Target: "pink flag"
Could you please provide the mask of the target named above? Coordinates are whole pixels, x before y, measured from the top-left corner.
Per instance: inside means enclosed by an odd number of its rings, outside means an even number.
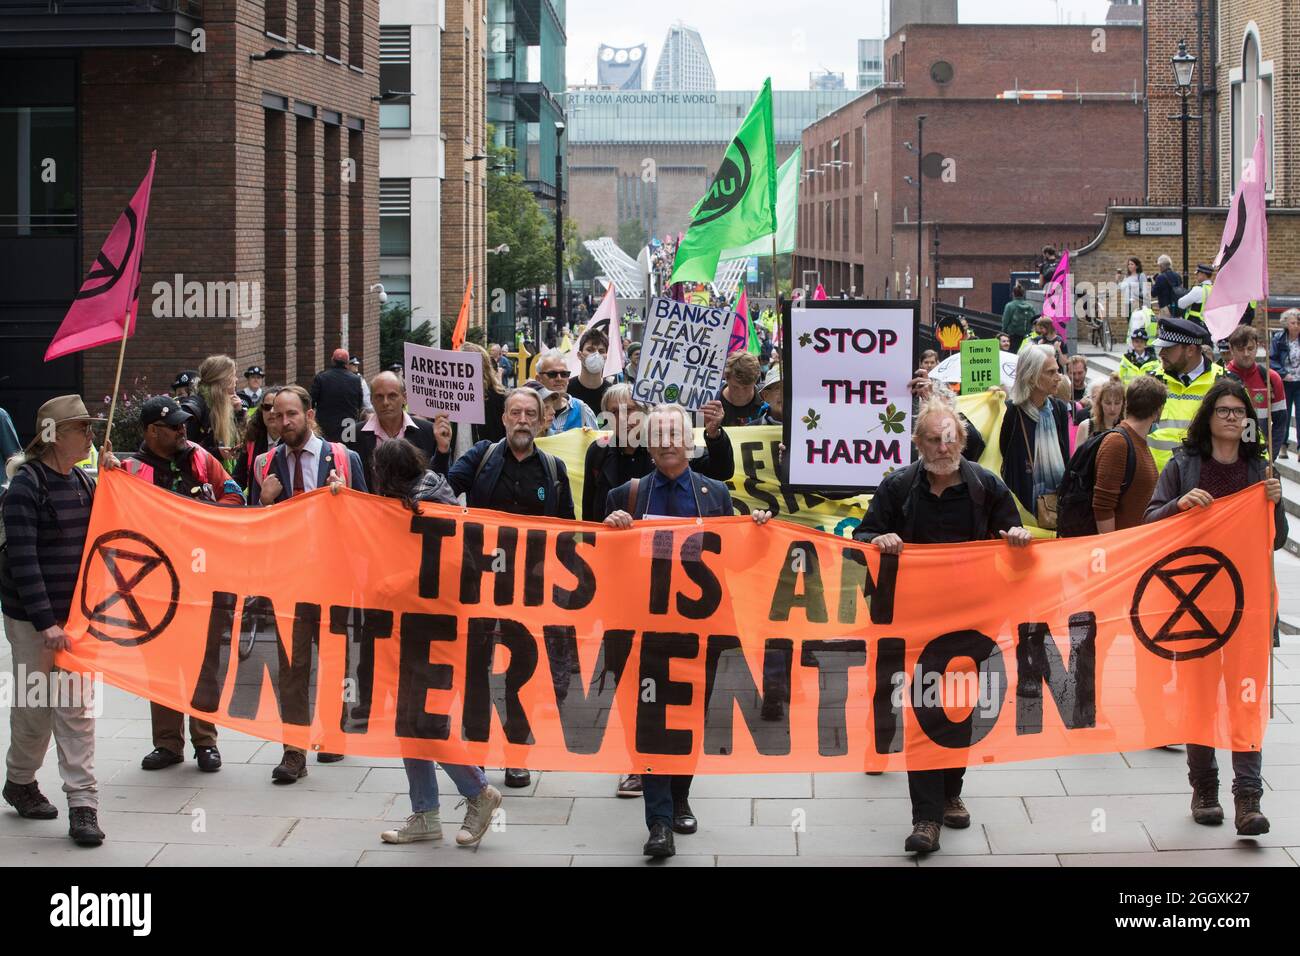
[[[45,361],[110,342],[115,342],[134,332],[138,300],[141,265],[149,201],[156,160],[156,149],[152,154],[148,170],[127,207],[123,211],[107,238],[45,354]]]
[[[819,283],[814,292],[812,298],[815,301],[825,300],[827,297],[823,284]]]
[[[603,373],[605,377],[621,374],[624,367],[624,357],[622,348],[620,324],[614,284],[611,280],[589,327],[595,329],[602,325],[606,326],[605,331],[609,341]]]
[[[1248,303],[1268,296],[1268,268],[1265,187],[1267,172],[1263,117],[1259,120],[1259,132],[1252,159],[1243,164],[1241,179],[1232,200],[1215,266],[1218,271],[1203,311],[1203,318],[1215,341],[1225,339],[1237,325]]]
[[[742,289],[736,307],[737,313],[729,339],[728,354],[746,349],[748,341],[748,307],[746,290]]]
[[[1064,339],[1067,335],[1067,325],[1071,317],[1072,285],[1069,269],[1069,251],[1065,249],[1045,292],[1042,316],[1052,319],[1058,332]]]

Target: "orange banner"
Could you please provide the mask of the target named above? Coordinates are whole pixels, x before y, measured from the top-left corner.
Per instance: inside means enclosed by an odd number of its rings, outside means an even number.
[[[644,522],[629,530],[427,505],[415,516],[393,500],[322,489],[269,508],[229,509],[192,502],[112,471],[102,475],[69,630],[75,642],[59,666],[101,672],[109,683],[233,729],[311,749],[537,769],[685,773],[898,770],[1010,761],[1192,742],[1239,750],[1260,748],[1265,728],[1270,641],[1271,510],[1261,486],[1152,526],[1099,537],[1038,542],[1017,550],[1002,542],[908,547],[895,559],[851,541],[776,521],[760,527],[743,517]]]

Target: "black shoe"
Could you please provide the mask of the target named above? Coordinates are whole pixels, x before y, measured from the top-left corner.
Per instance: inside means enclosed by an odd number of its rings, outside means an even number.
[[[272,772],[273,781],[279,783],[294,783],[299,779],[307,775],[306,761],[304,753],[296,751],[288,751],[284,753],[281,763]]]
[[[511,788],[523,788],[529,786],[531,781],[530,772],[526,769],[506,768],[504,774],[504,785]]]
[[[48,801],[41,792],[36,781],[24,786],[7,781],[3,788],[3,799],[17,810],[21,818],[46,820],[58,818],[58,809]]]
[[[661,821],[656,821],[651,825],[649,838],[643,848],[643,854],[648,857],[655,858],[665,858],[675,855],[673,831],[668,825]]]
[[[694,834],[698,828],[698,822],[691,809],[688,800],[684,799],[674,801],[674,815],[672,823],[672,831],[681,834]]]
[[[70,815],[69,836],[78,846],[95,847],[101,845],[105,838],[103,831],[99,828],[96,809],[89,807],[74,807],[69,810]]]
[[[182,754],[176,753],[165,748],[157,747],[143,759],[141,765],[143,770],[152,771],[162,769],[169,766],[183,762],[184,758]]]
[[[196,747],[195,756],[199,771],[212,773],[220,770],[222,765],[222,759],[218,749],[214,746],[209,747]]]
[[[335,753],[325,752],[317,752],[317,759],[318,763],[330,763],[339,762],[344,759],[344,755]]]
[[[1217,779],[1193,786],[1191,802],[1191,810],[1195,823],[1212,826],[1222,824],[1224,819],[1224,812],[1218,797],[1219,783]]]

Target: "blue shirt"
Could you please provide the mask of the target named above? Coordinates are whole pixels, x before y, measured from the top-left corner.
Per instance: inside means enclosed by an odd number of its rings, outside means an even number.
[[[647,498],[646,514],[682,517],[693,517],[699,514],[692,485],[690,468],[688,466],[676,479],[670,479],[657,470],[653,473],[651,487]]]

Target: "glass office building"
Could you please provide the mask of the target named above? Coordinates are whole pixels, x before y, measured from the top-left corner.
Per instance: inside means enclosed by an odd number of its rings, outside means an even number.
[[[858,63],[857,86],[859,91],[868,91],[880,85],[883,81],[884,72],[883,67],[883,48],[884,40],[880,38],[859,39],[857,54]]]
[[[556,122],[565,122],[563,103],[565,87],[565,0],[488,0],[487,121],[494,126],[497,144],[516,150],[515,169],[539,198],[554,200],[556,152],[563,150],[563,138],[557,134]]]
[[[753,103],[758,91],[678,92],[623,92],[574,89],[568,93],[568,138],[572,144],[634,144],[675,143],[726,144],[731,140]],[[773,91],[774,134],[778,143],[800,143],[803,129],[860,95],[858,91],[850,90]]]

